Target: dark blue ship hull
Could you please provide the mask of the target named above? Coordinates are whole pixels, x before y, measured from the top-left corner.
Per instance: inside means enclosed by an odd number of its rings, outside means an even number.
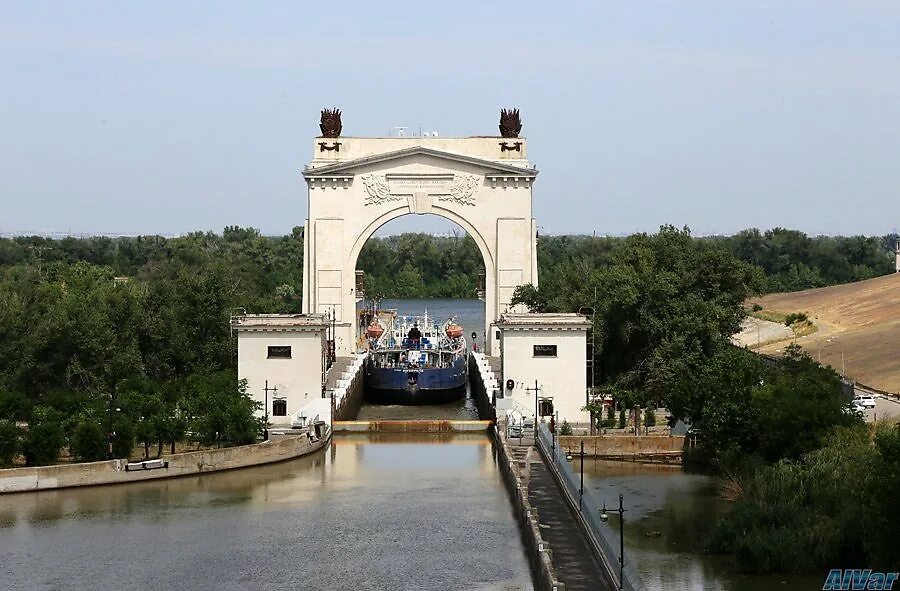
[[[385,368],[377,367],[368,360],[365,369],[365,400],[377,404],[425,405],[447,403],[464,397],[466,388],[466,359],[460,356],[449,368]]]

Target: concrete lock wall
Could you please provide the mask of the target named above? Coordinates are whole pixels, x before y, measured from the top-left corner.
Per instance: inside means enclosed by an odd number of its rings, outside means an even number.
[[[550,591],[565,591],[566,585],[559,580],[552,562],[552,551],[549,544],[542,536],[538,514],[528,499],[528,489],[522,472],[524,468],[519,467],[514,460],[503,434],[507,428],[504,420],[492,431],[492,442],[497,455],[497,464],[513,505],[514,512],[520,525],[527,556],[532,567],[535,580],[535,589]]]
[[[35,467],[6,469],[0,470],[0,493],[6,493],[134,482],[139,481],[193,475],[265,464],[286,460],[317,451],[327,443],[328,436],[314,442],[305,434],[298,436],[285,436],[261,443],[242,446],[169,455],[161,459],[169,464],[167,468],[145,470],[125,471],[127,461],[120,459],[97,462]]]
[[[657,436],[651,435],[645,436],[623,435],[588,436],[560,436],[556,439],[563,450],[571,454],[578,454],[583,440],[585,455],[593,457],[619,457],[626,458],[667,454],[680,455],[684,445],[684,436]]]

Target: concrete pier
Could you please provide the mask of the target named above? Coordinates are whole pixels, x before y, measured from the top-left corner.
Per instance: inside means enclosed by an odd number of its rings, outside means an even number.
[[[578,519],[562,496],[558,486],[543,458],[530,440],[524,440],[521,444],[514,438],[509,441],[514,456],[527,473],[526,484],[528,498],[535,509],[542,534],[552,550],[552,562],[557,576],[567,591],[582,590],[612,590],[617,588],[600,559],[596,554]]]

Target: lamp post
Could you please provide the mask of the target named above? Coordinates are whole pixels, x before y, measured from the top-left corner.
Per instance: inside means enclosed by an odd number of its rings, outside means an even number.
[[[845,359],[843,342],[841,340],[834,337],[829,337],[824,340],[825,343],[837,343],[841,345],[841,374],[842,380],[845,376]],[[822,339],[820,339],[818,346],[818,363],[821,364]]]
[[[534,407],[534,428],[535,438],[537,435],[537,427],[539,415],[538,403],[538,399],[539,393],[541,389],[538,384],[538,380],[535,380],[535,385],[533,389],[535,398]],[[526,388],[526,391],[531,391],[533,388]]]
[[[113,411],[117,412],[121,412],[121,408],[113,408],[116,401],[116,390],[114,386],[113,391],[110,395],[108,405],[108,418],[107,441],[108,446],[107,457],[108,461],[114,459],[113,448],[113,438],[116,434],[113,430]]]
[[[268,380],[266,380],[264,389],[265,395],[264,427],[263,434],[264,441],[268,441],[269,408],[268,401],[268,396],[269,392],[273,392],[273,400],[277,390],[277,386],[270,388],[268,386]]]
[[[620,546],[619,567],[619,590],[623,589],[624,555],[624,521],[623,494],[619,492],[619,507],[610,511],[619,513]],[[606,522],[608,519],[607,509],[604,501],[600,517],[601,521]]]
[[[580,478],[579,501],[579,509],[583,508],[582,507],[582,500],[584,489],[584,458],[585,454],[584,449],[584,440],[581,441],[579,456],[580,456]]]
[[[331,354],[331,362],[332,366],[336,360],[336,311],[334,305],[331,311],[331,330],[332,346],[330,356]]]

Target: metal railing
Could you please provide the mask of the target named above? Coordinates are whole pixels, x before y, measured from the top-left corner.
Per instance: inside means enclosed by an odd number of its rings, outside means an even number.
[[[601,520],[602,505],[589,490],[585,489],[581,493],[580,478],[566,458],[566,454],[554,440],[546,425],[542,423],[537,428],[536,442],[545,457],[550,459],[550,468],[556,473],[575,509],[580,515],[585,528],[603,557],[606,564],[619,588],[628,591],[646,591],[637,571],[626,556],[622,564],[619,550],[620,544],[618,533]],[[611,507],[614,500],[609,498]]]

